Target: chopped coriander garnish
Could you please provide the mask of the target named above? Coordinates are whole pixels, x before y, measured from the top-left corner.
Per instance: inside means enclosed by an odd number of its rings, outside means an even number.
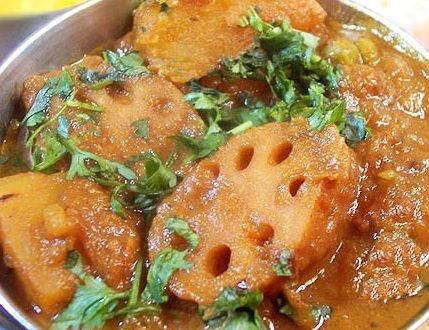
[[[33,104],[27,113],[22,122],[28,127],[33,127],[37,125],[42,123],[45,119],[50,107],[51,101],[54,96],[58,96],[64,101],[68,100],[72,94],[73,90],[74,84],[69,72],[66,70],[64,70],[60,77],[55,77],[49,79],[38,93]]]
[[[99,90],[111,85],[117,81],[121,81],[119,76],[115,71],[109,72],[99,72],[89,69],[80,66],[79,71],[79,78],[84,84],[88,85],[91,89],[95,90]]]
[[[33,171],[41,172],[45,171],[49,169],[64,157],[67,153],[66,148],[62,145],[57,136],[49,131],[47,131],[44,135],[45,144],[45,148],[44,153],[38,149],[35,150],[39,153],[38,157],[34,157],[36,162],[36,163],[33,167]]]
[[[182,219],[174,217],[170,217],[167,221],[166,227],[169,231],[178,235],[184,238],[189,244],[192,248],[196,248],[199,245],[200,239],[199,235],[194,232],[189,226],[188,222]]]
[[[69,120],[63,115],[59,115],[61,116],[58,116],[57,124],[58,124],[57,128],[57,132],[59,136],[65,139],[68,139],[69,137]]]
[[[200,311],[203,320],[207,325],[208,329],[232,329],[261,330],[266,330],[267,328],[264,323],[257,310],[257,309],[263,300],[263,294],[257,291],[247,291],[234,288],[225,288],[221,293],[212,306],[206,307],[200,307]]]
[[[174,272],[181,269],[187,269],[191,268],[193,264],[185,260],[186,255],[188,254],[188,250],[182,251],[178,251],[170,247],[167,247],[158,254],[150,267],[147,278],[147,285],[142,294],[142,300],[147,301],[154,302],[158,304],[162,304],[168,301],[168,296],[166,293],[167,286],[170,279]]]
[[[105,284],[103,280],[94,277],[85,272],[81,260],[80,256],[77,252],[73,251],[69,253],[69,261],[65,266],[79,278],[81,282],[76,289],[73,299],[69,304],[54,320],[50,330],[88,329],[99,329],[103,327],[106,321],[120,315],[133,315],[142,313],[149,314],[158,314],[160,311],[158,306],[145,302],[135,300],[135,291],[139,288],[138,284],[141,278],[141,266],[137,266],[131,290],[120,292],[114,290]],[[128,300],[127,306],[119,310],[117,308],[120,302]]]
[[[311,308],[311,313],[313,317],[313,318],[317,324],[330,318],[332,313],[332,309],[330,306],[326,305],[322,305],[318,306],[316,305],[312,305]]]
[[[113,69],[119,74],[126,77],[135,77],[144,74],[150,74],[150,72],[145,66],[142,58],[136,52],[122,53],[118,53],[108,50],[102,53],[106,63],[110,64]]]
[[[287,316],[291,318],[293,317],[293,310],[292,306],[288,303],[285,304],[279,308],[279,313],[280,313]]]
[[[164,2],[165,3],[161,3],[160,8],[160,12],[166,13],[167,11],[168,13],[169,8],[168,4]]]
[[[227,140],[227,134],[222,132],[212,132],[208,131],[202,139],[198,139],[190,136],[184,135],[178,135],[174,137],[177,142],[185,147],[190,151],[190,155],[185,159],[185,163],[187,163],[202,159],[210,155],[217,150],[221,146],[225,144]]]
[[[153,303],[162,304],[168,301],[168,296],[166,293],[167,286],[170,279],[174,272],[178,270],[185,270],[191,268],[193,264],[185,260],[185,258],[189,252],[189,250],[179,251],[169,247],[167,247],[160,251],[150,266],[147,277],[147,284],[145,289],[142,294],[142,300]],[[194,232],[190,228],[184,220],[174,218],[170,218],[167,223],[167,229],[171,230],[184,237],[188,242],[192,248],[196,248],[199,243],[199,236]]]
[[[155,153],[146,153],[135,157],[132,161],[135,162],[145,160],[145,176],[136,180],[132,183],[124,184],[116,186],[113,190],[111,205],[112,210],[117,214],[123,217],[125,214],[125,208],[143,211],[147,216],[152,214],[159,200],[171,193],[173,188],[177,185],[178,181],[176,174],[169,169],[168,165],[163,163]],[[130,202],[121,197],[123,193],[131,193],[133,196]]]
[[[348,143],[351,147],[355,147],[359,142],[369,139],[372,135],[372,131],[366,126],[366,121],[361,113],[355,113],[351,114],[347,114],[347,115],[341,130],[341,133],[345,138]]]
[[[121,82],[130,77],[136,77],[145,74],[150,74],[150,72],[145,66],[142,58],[135,52],[126,53],[107,50],[108,51],[103,52],[103,57],[106,63],[110,66],[107,72],[97,72],[87,68],[81,67],[79,71],[79,76],[80,80],[91,88],[91,89],[98,90],[117,82]]]
[[[293,275],[292,266],[292,253],[288,250],[283,250],[280,254],[280,256],[278,261],[275,265],[274,263],[273,269],[275,272],[277,276],[284,277],[289,277]]]
[[[149,124],[148,119],[142,119],[133,122],[132,125],[135,129],[134,133],[135,133],[136,136],[144,139],[147,140],[149,139]]]
[[[276,299],[276,303],[279,313],[285,315],[295,322],[299,327],[308,328],[320,328],[324,321],[330,318],[332,313],[332,309],[330,306],[326,305],[309,304],[302,300],[298,293],[286,288],[286,292],[285,297],[281,296]]]
[[[109,186],[115,186],[120,184],[116,176],[117,175],[128,181],[138,178],[132,170],[121,164],[116,162],[107,160],[90,152],[81,150],[73,140],[69,139],[65,139],[60,137],[59,140],[66,149],[72,158],[70,167],[66,176],[69,181],[77,175],[83,177],[90,178],[102,184]]]
[[[243,106],[235,109],[231,109],[229,94],[220,92],[214,89],[201,87],[196,81],[191,81],[189,85],[191,92],[185,96],[186,100],[194,106],[209,127],[213,128],[218,135],[207,134],[202,140],[180,136],[176,138],[193,152],[187,161],[196,160],[208,156],[226,141],[228,133],[237,133],[247,128],[273,122],[289,121],[295,117],[301,116],[307,119],[310,126],[319,131],[332,124],[336,126],[348,145],[353,147],[358,143],[370,137],[370,130],[367,126],[365,118],[360,113],[348,113],[345,102],[338,98],[338,87],[341,73],[315,53],[319,41],[316,36],[292,28],[287,19],[281,24],[271,25],[261,20],[255,9],[251,8],[246,18],[241,21],[244,26],[251,26],[256,33],[255,44],[251,49],[235,59],[224,59],[218,72],[224,79],[241,78],[266,81],[272,93],[272,100],[270,104],[255,101],[244,93]],[[225,135],[223,143],[219,140],[223,133]]]
[[[1,154],[0,155],[0,165],[4,165],[5,164],[9,161],[9,157],[7,155]]]

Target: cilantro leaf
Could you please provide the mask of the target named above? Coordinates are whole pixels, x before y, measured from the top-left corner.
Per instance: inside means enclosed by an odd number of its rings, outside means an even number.
[[[110,206],[113,213],[120,217],[124,219],[126,218],[126,210],[124,205],[126,205],[126,202],[122,199],[121,195],[120,195],[123,188],[123,185],[117,185],[112,191]]]
[[[65,139],[68,139],[69,137],[69,121],[64,115],[60,115],[57,120],[58,125],[57,127],[57,131],[58,135]]]
[[[74,87],[74,83],[69,71],[65,70],[63,70],[61,75],[59,78],[58,82],[54,91],[54,95],[60,96],[61,100],[65,101],[69,100],[72,95]]]
[[[160,4],[160,12],[168,12],[169,8],[169,5],[166,3],[164,2]]]
[[[79,68],[79,78],[84,84],[88,85],[91,89],[98,90],[111,85],[115,83],[124,81],[126,78],[135,77],[145,74],[151,74],[144,64],[143,60],[138,53],[134,52],[129,53],[115,52],[108,50],[103,53],[104,61],[111,66],[107,72],[99,72],[83,67]]]
[[[183,269],[185,270],[191,268],[193,264],[185,260],[185,258],[189,252],[189,250],[179,251],[169,247],[167,247],[160,251],[152,263],[148,271],[146,287],[141,296],[141,300],[149,303],[162,304],[168,301],[168,296],[166,293],[168,282],[175,271]],[[173,231],[187,239],[190,245],[194,248],[199,244],[199,236],[191,230],[186,221],[176,218],[169,218],[167,224],[167,229]]]
[[[99,90],[121,80],[118,73],[114,71],[108,72],[99,72],[88,69],[80,66],[79,71],[79,78],[84,84],[88,85],[91,89],[95,90]]]
[[[212,306],[206,307],[200,307],[202,318],[207,324],[209,329],[236,329],[263,330],[267,329],[258,313],[257,309],[263,300],[263,294],[257,291],[252,292],[231,288],[224,288],[221,293]]]
[[[243,54],[237,59],[223,59],[221,63],[225,72],[226,77],[230,79],[236,77],[240,77],[250,79],[265,80],[265,73],[264,71],[267,65],[268,61],[268,55],[266,51],[260,48],[253,48],[247,52]]]
[[[82,283],[78,285],[77,289],[71,302],[54,320],[51,330],[62,330],[75,329],[77,330],[81,328],[90,330],[102,328],[108,316],[116,307],[121,300],[127,298],[129,292],[116,292],[105,284],[101,279],[93,277],[85,272],[79,256],[77,260],[75,255],[73,257],[75,264],[70,270],[81,279]],[[76,254],[76,252],[71,253]]]
[[[287,303],[283,305],[279,308],[279,313],[287,316],[291,318],[293,317],[293,310],[292,306],[288,303]]]
[[[185,147],[190,150],[191,154],[185,159],[185,163],[187,163],[202,159],[210,155],[214,152],[220,147],[226,143],[227,138],[227,134],[222,132],[216,132],[214,133],[208,133],[201,139],[197,139],[193,137],[185,135],[177,135],[174,137],[177,142]]]
[[[150,314],[158,314],[160,310],[158,306],[139,301],[137,299],[142,270],[142,261],[140,260],[137,264],[133,282],[131,290],[120,292],[114,290],[105,284],[100,278],[96,278],[86,273],[83,267],[80,255],[75,251],[69,252],[69,258],[65,267],[78,277],[81,281],[76,290],[72,300],[69,304],[54,320],[50,330],[67,330],[72,329],[76,330],[80,329],[89,330],[102,328],[107,320],[111,319],[118,316],[129,315],[136,315],[141,313]],[[116,309],[120,302],[128,299],[127,307],[117,310]]]
[[[307,328],[320,328],[323,323],[324,322],[329,319],[332,313],[332,308],[327,305],[310,304],[302,300],[301,296],[295,291],[285,287],[284,291],[284,296],[281,296],[276,299],[276,303],[280,313],[289,317],[298,327]]]
[[[317,325],[318,324],[330,318],[332,313],[332,309],[330,306],[326,305],[319,305],[321,306],[316,305],[312,305],[311,308],[311,314]]]
[[[178,235],[182,237],[187,240],[191,247],[195,249],[199,244],[200,240],[200,239],[199,235],[194,232],[189,226],[188,222],[184,220],[179,218],[172,217],[167,220],[167,222],[166,227],[169,231]]]
[[[91,88],[91,89],[98,90],[118,82],[122,82],[129,77],[135,77],[144,74],[150,74],[150,71],[145,66],[142,58],[135,52],[126,53],[107,50],[108,51],[103,52],[103,57],[105,61],[111,67],[105,72],[99,72],[83,67],[79,67],[79,79]]]
[[[60,77],[55,77],[49,79],[38,93],[33,104],[27,113],[22,122],[29,127],[33,127],[43,122],[49,110],[50,105],[51,101],[54,96],[59,96],[62,100],[66,100],[72,95],[74,84],[69,72],[66,70],[64,70]]]
[[[146,156],[145,165],[146,176],[140,180],[137,184],[139,187],[139,192],[147,194],[161,194],[170,189],[174,188],[177,184],[177,178],[176,174],[169,169],[160,159],[156,154],[152,153],[148,153]]]
[[[228,94],[201,87],[194,81],[190,87],[193,93],[186,97],[203,116],[207,124],[216,123],[223,131],[231,129],[248,121],[252,122],[253,126],[257,126],[274,121],[288,121],[297,116],[302,116],[307,119],[311,127],[319,131],[332,124],[336,126],[348,145],[352,147],[371,136],[371,132],[367,125],[365,118],[361,115],[347,113],[346,103],[338,98],[338,88],[341,72],[333,67],[326,61],[316,54],[316,49],[319,41],[317,37],[311,34],[293,29],[287,19],[280,24],[270,24],[262,20],[255,9],[251,8],[248,16],[241,21],[243,26],[251,26],[256,33],[255,43],[253,47],[236,59],[224,59],[218,72],[224,79],[231,79],[242,78],[266,81],[271,90],[273,99],[272,103],[268,105],[251,102],[247,96],[243,103],[244,107],[236,109],[230,109]]]
[[[365,119],[362,114],[358,113],[349,113],[346,117],[343,128],[342,127],[341,133],[344,137],[348,145],[353,148],[359,143],[370,138],[372,134],[371,130],[367,127]]]
[[[125,215],[125,208],[136,209],[144,212],[146,216],[150,216],[154,210],[158,201],[167,196],[178,183],[178,178],[176,174],[170,170],[168,166],[162,162],[156,154],[152,153],[148,153],[137,156],[135,161],[145,160],[145,176],[134,181],[133,183],[120,185],[115,188],[112,195],[111,207],[114,212],[122,217]],[[130,203],[120,197],[123,192],[128,192],[136,195],[135,196]]]
[[[149,138],[149,124],[148,119],[142,119],[133,122],[132,125],[135,129],[135,132],[134,132],[136,136],[144,139],[147,141]]]
[[[125,53],[127,54],[113,52],[113,51],[108,50],[102,53],[106,63],[110,64],[115,71],[124,76],[129,77],[135,77],[144,74],[149,74],[150,72],[144,65],[142,58],[135,52]]]
[[[219,122],[221,118],[220,112],[223,106],[229,99],[229,95],[225,93],[222,93],[214,89],[202,87],[197,81],[193,80],[188,85],[191,91],[191,92],[185,95],[185,101],[193,105],[203,118],[206,124],[210,126]]]
[[[101,157],[89,152],[81,150],[73,140],[60,137],[59,140],[66,149],[68,153],[72,156],[71,164],[66,176],[67,180],[72,180],[77,175],[81,177],[85,177],[90,178],[102,184],[109,185],[119,185],[118,180],[114,177],[118,175],[126,180],[133,180],[137,178],[136,174],[130,169],[119,163],[107,160]],[[93,161],[94,165],[88,164]]]
[[[37,158],[35,163],[32,168],[33,171],[41,172],[49,169],[59,161],[66,155],[67,151],[58,139],[57,136],[49,131],[47,131],[44,136],[45,140],[45,150],[39,149],[39,155]]]
[[[208,127],[208,129],[204,137],[200,139],[187,135],[181,134],[174,136],[174,139],[189,150],[191,154],[185,159],[185,163],[192,162],[207,157],[215,151],[221,146],[225,144],[227,139],[227,134],[220,128],[218,124],[222,119],[223,104],[229,100],[228,94],[222,93],[214,89],[202,87],[196,80],[190,82],[188,86],[191,90],[191,92],[185,95],[185,100],[189,103],[193,105],[203,118]]]
[[[0,155],[0,165],[4,165],[5,164],[9,161],[9,157],[7,155],[1,154]]]
[[[279,260],[276,264],[274,264],[273,268],[277,276],[285,277],[289,277],[293,275],[292,266],[292,253],[288,250],[283,250],[280,255]]]
[[[147,285],[142,294],[142,300],[159,304],[162,304],[168,301],[168,296],[166,293],[168,282],[175,271],[183,269],[188,269],[192,267],[192,263],[185,260],[186,255],[188,254],[188,250],[182,251],[173,250],[170,246],[158,253],[150,268],[147,277]]]
[[[118,316],[124,316],[127,318],[140,314],[155,314],[155,315],[160,313],[160,307],[156,304],[140,300],[139,298],[140,288],[140,284],[143,271],[143,260],[140,258],[138,262],[137,262],[134,274],[134,278],[132,284],[129,294],[127,305],[119,310],[114,312],[113,315],[108,316],[111,318]]]

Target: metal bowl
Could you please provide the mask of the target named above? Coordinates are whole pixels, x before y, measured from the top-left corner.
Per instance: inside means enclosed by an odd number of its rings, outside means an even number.
[[[86,53],[123,35],[131,26],[133,9],[139,4],[141,0],[91,0],[55,18],[31,36],[14,51],[0,66],[0,136],[2,135],[18,106],[24,80],[29,75],[56,69],[65,64],[71,63],[79,59]],[[372,11],[350,0],[318,0],[332,18],[344,24],[358,24],[363,21],[366,26],[370,26],[372,32],[393,44],[395,48],[429,65],[429,54],[425,48],[404,32]],[[0,304],[3,309],[5,318],[4,327],[10,329],[22,328],[31,329],[39,329],[43,326],[35,320],[9,295],[7,286],[0,282]],[[429,305],[404,327],[411,330],[429,327]]]
[[[41,10],[33,12],[29,11],[18,14],[17,13],[1,14],[0,17],[0,62],[9,54],[10,54],[17,45],[34,32],[38,30],[56,17],[62,14],[67,10],[78,5],[71,5],[62,8],[49,10]],[[82,0],[81,2],[87,1],[86,0]]]

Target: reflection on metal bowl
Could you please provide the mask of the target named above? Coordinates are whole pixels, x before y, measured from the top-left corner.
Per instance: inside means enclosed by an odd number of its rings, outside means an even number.
[[[60,15],[71,7],[86,1],[87,0],[51,0],[47,1],[29,0],[12,1],[0,0],[0,61],[12,51],[15,46],[21,42],[33,32],[39,29],[50,21],[56,16]]]

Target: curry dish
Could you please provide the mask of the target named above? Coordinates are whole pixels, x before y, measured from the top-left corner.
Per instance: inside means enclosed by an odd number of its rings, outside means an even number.
[[[143,2],[135,13],[133,30],[106,50],[58,70],[29,77],[25,83],[22,101],[24,112],[12,121],[0,150],[0,232],[3,260],[1,281],[16,301],[44,328],[59,329],[123,328],[128,329],[396,329],[411,319],[428,303],[429,197],[428,66],[396,48],[365,24],[349,26],[331,20],[316,0],[164,0]]]

